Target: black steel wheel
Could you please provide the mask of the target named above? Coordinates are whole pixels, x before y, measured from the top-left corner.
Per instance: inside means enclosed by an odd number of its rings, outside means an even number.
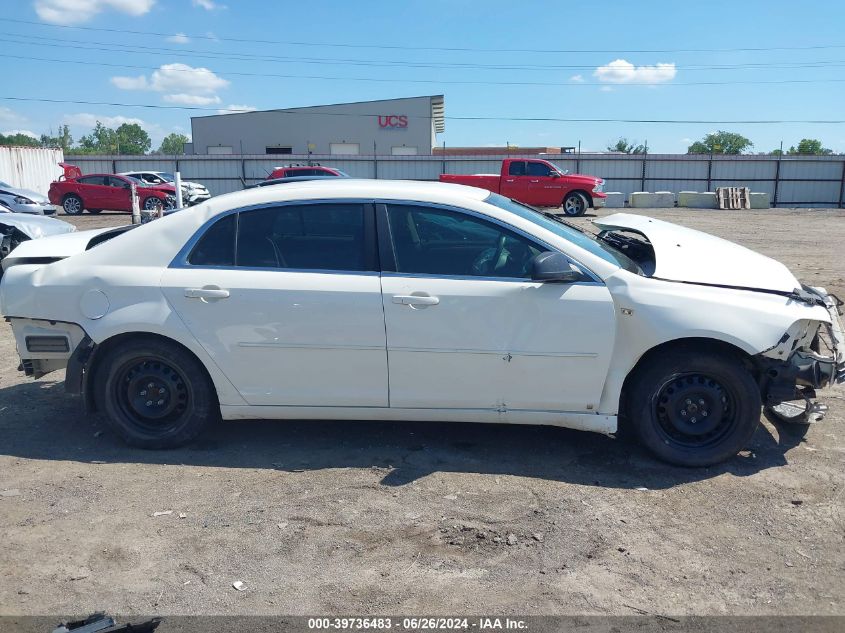
[[[213,386],[203,366],[191,353],[174,343],[170,344],[162,340],[141,338],[108,351],[102,362],[97,364],[95,378],[100,402],[111,426],[127,443],[144,448],[172,448],[189,442],[202,432],[208,424],[219,418],[219,408]]]
[[[663,460],[682,466],[707,466],[729,459],[746,447],[759,423],[762,405],[759,388],[755,379],[737,356],[729,352],[715,352],[696,347],[688,349],[672,349],[655,356],[638,369],[626,386],[626,417],[632,424],[641,443]]]

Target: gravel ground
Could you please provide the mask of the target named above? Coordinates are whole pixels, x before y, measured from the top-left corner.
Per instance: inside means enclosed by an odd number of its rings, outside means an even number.
[[[763,422],[747,451],[720,467],[690,471],[659,464],[635,445],[598,435],[551,428],[446,424],[346,422],[240,422],[220,425],[189,449],[150,453],[124,447],[97,418],[83,416],[79,403],[63,394],[61,373],[35,381],[21,376],[10,330],[1,329],[0,344],[0,614],[88,613],[99,609],[122,613],[201,614],[420,614],[491,613],[548,614],[845,614],[845,555],[843,523],[845,389],[831,391],[829,416],[801,439]],[[785,262],[804,281],[845,295],[845,266],[840,248],[845,239],[845,212],[832,210],[704,211],[673,209],[645,213],[726,237]],[[107,214],[70,219],[82,229],[126,223],[127,215]]]

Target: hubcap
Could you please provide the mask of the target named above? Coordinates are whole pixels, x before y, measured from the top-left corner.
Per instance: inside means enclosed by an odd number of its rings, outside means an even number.
[[[565,212],[570,215],[577,215],[581,210],[581,200],[575,197],[571,197],[566,199],[564,206]]]
[[[686,374],[673,378],[662,386],[654,402],[655,414],[661,429],[666,436],[676,442],[690,446],[702,446],[718,440],[729,430],[735,419],[736,411],[732,396],[722,384],[712,377],[702,374]]]
[[[168,364],[156,359],[146,359],[131,363],[123,368],[117,386],[119,403],[125,414],[139,426],[148,430],[162,431],[180,419],[189,406],[189,391],[180,374]]]
[[[158,209],[161,205],[160,201],[157,198],[151,197],[145,201],[144,206],[145,210],[149,210]]]
[[[80,202],[77,198],[72,197],[65,200],[64,205],[64,210],[70,213],[75,213],[79,212],[81,207]]]

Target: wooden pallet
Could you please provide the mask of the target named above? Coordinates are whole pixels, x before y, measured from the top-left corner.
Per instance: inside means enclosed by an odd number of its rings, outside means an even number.
[[[719,209],[726,209],[730,210],[743,209],[751,209],[750,196],[750,188],[746,187],[718,187],[716,191]]]

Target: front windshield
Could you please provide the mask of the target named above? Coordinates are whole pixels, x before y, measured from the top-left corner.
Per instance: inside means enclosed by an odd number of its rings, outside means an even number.
[[[158,173],[158,176],[162,178],[164,180],[168,182],[174,182],[175,180],[175,175],[171,173],[165,172],[160,172],[162,173]]]
[[[347,173],[343,171],[338,169],[334,169],[334,170],[339,176],[348,178],[350,177]]]
[[[548,161],[550,165],[552,165],[560,174],[565,175],[569,173],[570,173],[569,170],[564,169],[559,166],[556,164],[550,161]]]
[[[607,262],[625,269],[631,272],[639,273],[640,269],[637,264],[621,251],[598,239],[596,235],[587,232],[565,221],[550,214],[545,214],[530,207],[492,192],[484,201],[500,208],[509,211],[550,231]]]

